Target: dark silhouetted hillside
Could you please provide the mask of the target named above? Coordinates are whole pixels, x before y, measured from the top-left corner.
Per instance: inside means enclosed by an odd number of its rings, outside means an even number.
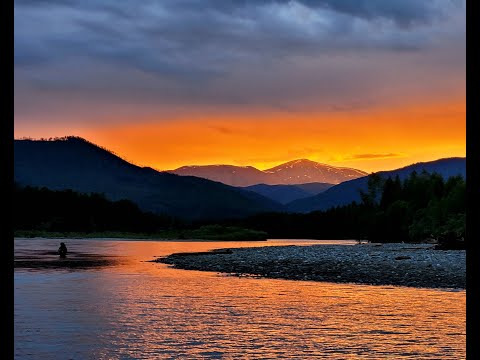
[[[156,171],[150,168],[144,168],[131,164],[110,152],[83,139],[76,137],[69,137],[52,141],[36,140],[14,140],[14,177],[17,184],[44,187],[54,190],[70,189],[85,193],[103,193],[110,200],[128,199],[136,203],[141,209],[155,213],[172,215],[190,219],[220,218],[244,216],[264,211],[281,210],[282,206],[258,194],[197,177],[183,176]]]
[[[271,199],[282,204],[285,204],[295,200],[304,198],[319,194],[333,186],[333,184],[323,183],[310,183],[306,184],[286,185],[273,185],[261,184],[248,186],[243,189],[255,192]]]

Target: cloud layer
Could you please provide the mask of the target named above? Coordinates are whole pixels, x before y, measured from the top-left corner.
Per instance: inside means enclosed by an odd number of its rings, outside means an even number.
[[[465,75],[465,1],[443,0],[422,1],[410,0],[299,0],[295,1],[253,0],[168,0],[161,1],[15,0],[15,121],[34,121],[38,119],[106,119],[151,114],[164,115],[181,111],[195,112],[201,109],[256,109],[291,112],[346,112],[419,100],[431,101],[452,95],[464,97]]]

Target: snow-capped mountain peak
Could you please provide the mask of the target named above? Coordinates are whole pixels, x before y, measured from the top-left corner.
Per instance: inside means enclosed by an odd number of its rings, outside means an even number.
[[[207,178],[208,179],[222,182],[229,185],[238,186],[247,186],[257,184],[296,184],[316,182],[336,184],[367,175],[367,173],[363,171],[355,169],[339,167],[321,163],[306,159],[297,159],[285,163],[262,171],[250,166],[218,165],[194,166],[184,166],[170,172],[180,175],[188,175]]]

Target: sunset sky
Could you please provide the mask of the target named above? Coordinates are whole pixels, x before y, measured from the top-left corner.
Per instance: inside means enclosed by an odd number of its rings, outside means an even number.
[[[161,1],[69,0],[15,0],[14,28],[15,60],[15,138],[78,135],[111,150],[133,163],[158,169],[169,169],[192,164],[218,164],[251,165],[263,169],[294,159],[305,158],[337,166],[354,167],[368,172],[393,169],[416,162],[454,156],[465,156],[465,61],[465,1],[447,0],[256,0],[165,0]]]

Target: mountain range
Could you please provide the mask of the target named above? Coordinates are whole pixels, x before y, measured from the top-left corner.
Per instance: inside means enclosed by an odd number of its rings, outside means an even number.
[[[244,189],[255,192],[271,199],[282,204],[286,204],[295,200],[296,200],[313,196],[325,191],[335,185],[326,183],[318,183],[313,183],[300,184],[288,185],[276,185],[260,184],[244,187]]]
[[[217,165],[189,166],[184,166],[168,172],[180,175],[196,176],[224,183],[229,185],[243,187],[260,184],[275,185],[283,184],[291,185],[318,182],[323,183],[337,184],[367,175],[366,172],[356,169],[341,167],[337,167],[320,163],[306,159],[298,159],[274,167],[266,170],[260,170],[251,166]]]
[[[335,185],[327,182],[318,182],[272,185],[261,183],[244,187],[237,187],[195,176],[181,176],[167,172],[162,172],[146,167],[140,167],[127,162],[109,151],[78,137],[68,137],[55,140],[14,140],[14,180],[18,185],[44,187],[54,190],[71,189],[78,192],[89,193],[93,192],[102,193],[110,200],[128,199],[135,202],[141,209],[159,214],[167,214],[186,219],[213,219],[242,217],[264,212],[309,212],[348,204],[354,201],[360,201],[360,191],[367,189],[368,175],[359,177],[362,172],[358,170],[332,167],[306,160],[296,160],[265,171],[261,171],[252,167],[243,168],[250,172],[277,179],[271,181],[299,181],[330,173],[330,181],[338,181],[343,176],[351,179]],[[398,176],[403,179],[413,172],[436,172],[446,178],[456,175],[466,176],[466,158],[446,158],[434,161],[418,163],[391,171],[384,171],[377,173],[384,178]],[[219,166],[230,171],[240,167],[231,166]],[[211,169],[213,167],[187,167],[191,168]],[[346,170],[339,173],[338,169]],[[306,171],[303,176],[301,170]]]
[[[197,177],[183,176],[162,172],[149,168],[144,168],[131,164],[110,152],[81,138],[74,136],[50,141],[36,140],[14,140],[14,179],[20,185],[44,187],[54,190],[71,189],[75,191],[87,193],[95,192],[102,193],[110,200],[128,199],[134,201],[141,209],[159,214],[167,214],[188,219],[203,219],[233,217],[241,217],[261,212],[283,209],[282,205],[253,192]]]
[[[301,212],[305,213],[317,210],[325,210],[332,207],[344,205],[361,200],[360,191],[367,191],[368,177],[362,177],[336,185],[317,195],[310,197],[293,201],[286,205],[289,212]],[[460,175],[466,178],[466,158],[446,158],[428,162],[422,162],[414,164],[398,169],[390,171],[383,171],[376,173],[385,178],[398,176],[402,180],[409,176],[414,171],[420,173],[424,171],[431,173],[435,172],[446,178],[453,176]]]

